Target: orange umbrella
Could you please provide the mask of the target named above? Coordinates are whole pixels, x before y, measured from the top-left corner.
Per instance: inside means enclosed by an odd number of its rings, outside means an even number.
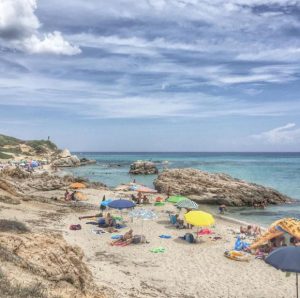
[[[75,189],[86,188],[86,185],[82,183],[76,182],[77,183],[72,183],[70,186],[70,188]]]

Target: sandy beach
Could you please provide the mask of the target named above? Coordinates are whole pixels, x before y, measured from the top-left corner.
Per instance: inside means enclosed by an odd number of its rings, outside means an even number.
[[[183,236],[187,230],[178,230],[169,223],[167,211],[175,212],[175,207],[169,203],[162,207],[157,207],[150,205],[146,206],[158,214],[158,220],[140,222],[142,221],[134,218],[133,223],[126,212],[122,213],[127,227],[120,230],[117,234],[123,233],[132,228],[135,234],[144,234],[150,243],[146,244],[131,245],[124,247],[114,247],[110,245],[111,236],[116,234],[105,233],[98,236],[91,231],[97,227],[85,223],[91,220],[78,220],[79,216],[97,213],[96,209],[82,212],[63,212],[61,206],[58,211],[56,206],[49,207],[45,204],[34,202],[25,202],[20,205],[11,207],[1,203],[0,213],[1,218],[16,219],[23,222],[32,229],[45,232],[49,231],[61,232],[66,241],[70,244],[79,246],[84,252],[84,260],[93,274],[95,283],[104,289],[112,289],[108,296],[117,297],[248,297],[294,297],[294,277],[286,278],[284,273],[276,270],[254,257],[248,262],[238,262],[225,258],[223,254],[226,249],[232,249],[235,241],[233,231],[238,231],[239,224],[217,218],[214,230],[215,234],[199,237],[199,244],[189,244],[177,237]],[[125,193],[108,190],[85,189],[83,191],[89,199],[86,203],[98,206],[103,194],[107,197],[122,197]],[[69,230],[69,225],[78,223],[82,225],[82,230],[76,231]],[[165,253],[151,253],[149,250],[156,247],[165,247]],[[47,196],[63,196],[63,191],[57,191],[47,192]],[[158,237],[162,234],[172,235],[172,239],[162,239]],[[211,236],[219,236],[223,239],[213,241]],[[110,210],[113,215],[120,215],[118,210]]]

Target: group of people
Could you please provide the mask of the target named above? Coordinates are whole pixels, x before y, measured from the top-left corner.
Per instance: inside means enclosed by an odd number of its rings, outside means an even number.
[[[255,236],[255,237],[261,234],[261,228],[259,226],[255,225],[250,225],[246,226],[240,226],[240,233],[243,234],[247,235],[248,236]]]
[[[149,199],[146,195],[142,195],[141,191],[140,193],[139,191],[137,196],[136,197],[133,193],[131,196],[132,201],[136,203],[137,204],[148,204],[150,203]]]

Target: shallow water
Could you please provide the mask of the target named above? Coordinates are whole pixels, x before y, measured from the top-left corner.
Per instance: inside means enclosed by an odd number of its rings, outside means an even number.
[[[72,169],[68,170],[76,175],[83,176],[95,181],[100,181],[112,187],[122,183],[126,183],[132,181],[134,177],[139,182],[151,187],[156,175],[131,177],[128,173],[129,169],[131,163],[137,160],[150,160],[156,163],[159,169],[166,167],[171,168],[181,168],[190,167],[210,172],[223,172],[237,178],[244,179],[248,181],[272,187],[289,196],[300,201],[300,153],[76,153],[78,156],[96,160],[98,162],[94,165]],[[291,205],[271,206],[264,210],[244,208],[231,208],[228,215],[237,218],[247,221],[255,221],[266,225],[279,218],[289,216],[300,218],[300,203]]]

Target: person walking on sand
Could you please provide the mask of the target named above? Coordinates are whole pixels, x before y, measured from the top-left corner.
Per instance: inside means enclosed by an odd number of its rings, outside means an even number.
[[[225,214],[225,212],[227,209],[227,208],[225,204],[223,204],[219,206],[219,213],[221,214]]]

